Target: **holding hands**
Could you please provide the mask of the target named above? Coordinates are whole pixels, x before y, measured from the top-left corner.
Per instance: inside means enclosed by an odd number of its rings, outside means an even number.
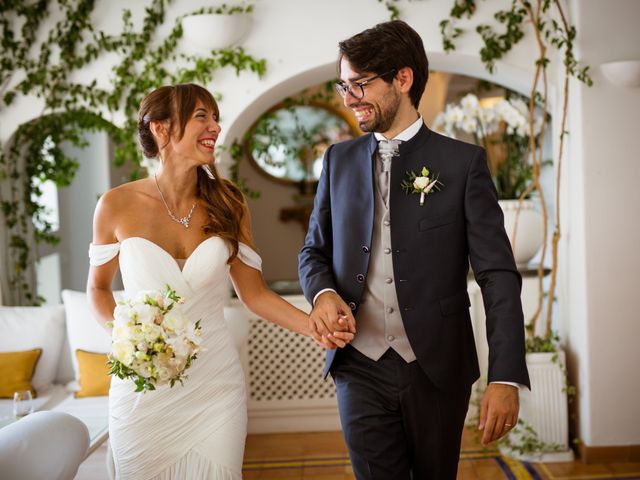
[[[319,345],[329,349],[342,348],[352,341],[356,333],[355,320],[349,307],[335,291],[328,291],[321,294],[316,300],[312,311],[309,317],[309,329],[312,337]]]

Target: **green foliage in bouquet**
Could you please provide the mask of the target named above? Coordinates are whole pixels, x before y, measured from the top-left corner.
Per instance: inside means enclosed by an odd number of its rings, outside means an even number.
[[[113,328],[112,347],[108,362],[111,368],[109,373],[121,379],[132,379],[136,387],[135,392],[143,392],[155,390],[157,385],[169,384],[172,388],[178,381],[181,385],[187,377],[184,373],[196,359],[199,350],[201,329],[199,320],[191,323],[180,311],[184,301],[168,284],[163,291],[140,292],[134,299],[119,302],[114,312],[114,320],[109,326]]]

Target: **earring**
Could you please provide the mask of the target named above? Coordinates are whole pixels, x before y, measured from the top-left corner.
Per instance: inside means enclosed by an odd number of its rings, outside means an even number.
[[[202,165],[201,167],[205,172],[207,175],[211,180],[215,180],[215,176],[214,176],[210,166],[208,165]]]

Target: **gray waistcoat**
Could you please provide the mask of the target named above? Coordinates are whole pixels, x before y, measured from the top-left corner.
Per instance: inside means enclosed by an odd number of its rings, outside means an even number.
[[[356,317],[356,325],[357,333],[351,345],[368,357],[377,361],[390,346],[407,362],[415,361],[416,357],[409,343],[400,314],[393,272],[390,227],[390,214],[387,204],[383,199],[378,186],[378,182],[374,182],[375,186],[374,224],[370,263],[364,293]],[[380,159],[376,156],[376,172],[381,172],[382,168]]]

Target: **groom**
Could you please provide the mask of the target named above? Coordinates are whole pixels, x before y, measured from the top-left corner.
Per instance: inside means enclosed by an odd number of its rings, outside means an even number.
[[[482,148],[438,135],[427,128],[417,110],[428,76],[428,62],[420,36],[402,20],[379,24],[340,43],[338,91],[367,135],[331,146],[326,153],[305,244],[299,255],[299,272],[305,296],[313,305],[310,323],[318,338],[347,327],[357,335],[346,349],[328,351],[325,374],[331,373],[337,388],[341,422],[357,479],[455,479],[462,431],[472,384],[479,375],[467,293],[469,260],[484,299],[489,347],[489,385],[482,400],[480,425],[483,445],[506,434],[518,422],[518,387],[530,385],[524,357],[523,315],[520,300],[521,281],[503,225],[503,218]],[[411,184],[405,192],[403,181]]]

